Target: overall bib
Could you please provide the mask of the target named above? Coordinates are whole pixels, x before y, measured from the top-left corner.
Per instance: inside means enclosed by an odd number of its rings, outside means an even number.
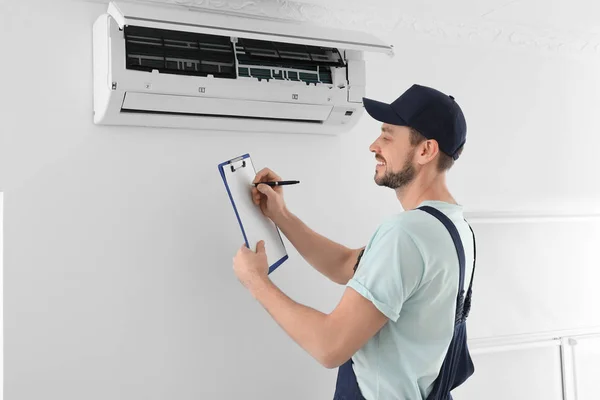
[[[426,400],[452,400],[451,391],[466,381],[474,372],[474,366],[467,345],[466,320],[470,310],[472,286],[475,264],[474,260],[473,270],[468,290],[465,299],[464,292],[465,264],[465,254],[462,242],[455,226],[447,216],[435,208],[427,206],[417,208],[428,213],[438,219],[450,233],[456,249],[459,261],[459,286],[456,309],[454,333],[445,358],[431,392]],[[361,393],[353,367],[353,361],[350,359],[339,367],[335,391],[334,400],[366,400]],[[473,236],[475,252],[475,238],[472,229]]]

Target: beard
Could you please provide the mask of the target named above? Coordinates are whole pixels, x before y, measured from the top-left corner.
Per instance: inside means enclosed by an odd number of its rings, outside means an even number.
[[[375,178],[375,182],[377,185],[387,187],[393,189],[398,189],[404,187],[414,180],[416,173],[416,171],[412,163],[411,164],[412,157],[408,157],[405,163],[400,171],[398,172],[385,171],[384,175],[378,180],[376,172]]]

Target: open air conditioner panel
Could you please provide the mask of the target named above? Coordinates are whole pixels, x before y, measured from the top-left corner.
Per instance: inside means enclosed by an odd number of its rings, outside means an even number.
[[[122,30],[127,26],[133,26],[201,33],[233,37],[272,41],[295,44],[321,46],[350,50],[388,53],[393,55],[393,48],[379,39],[365,32],[354,30],[343,30],[310,24],[292,24],[281,21],[275,21],[214,13],[204,13],[191,9],[183,4],[164,4],[160,7],[151,6],[134,2],[115,2],[111,1],[108,8],[108,12]]]

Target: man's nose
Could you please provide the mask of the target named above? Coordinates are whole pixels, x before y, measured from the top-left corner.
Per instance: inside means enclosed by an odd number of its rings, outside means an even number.
[[[369,146],[369,150],[374,153],[378,153],[380,149],[378,145],[377,146],[377,141],[375,141]]]

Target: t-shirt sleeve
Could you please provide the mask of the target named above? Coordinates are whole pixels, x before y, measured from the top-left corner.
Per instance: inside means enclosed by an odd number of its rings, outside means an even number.
[[[354,276],[346,284],[374,304],[376,308],[394,322],[398,319],[404,302],[413,292],[420,282],[423,274],[423,260],[420,252],[410,235],[397,222],[390,226],[382,226],[374,234],[366,247]]]

